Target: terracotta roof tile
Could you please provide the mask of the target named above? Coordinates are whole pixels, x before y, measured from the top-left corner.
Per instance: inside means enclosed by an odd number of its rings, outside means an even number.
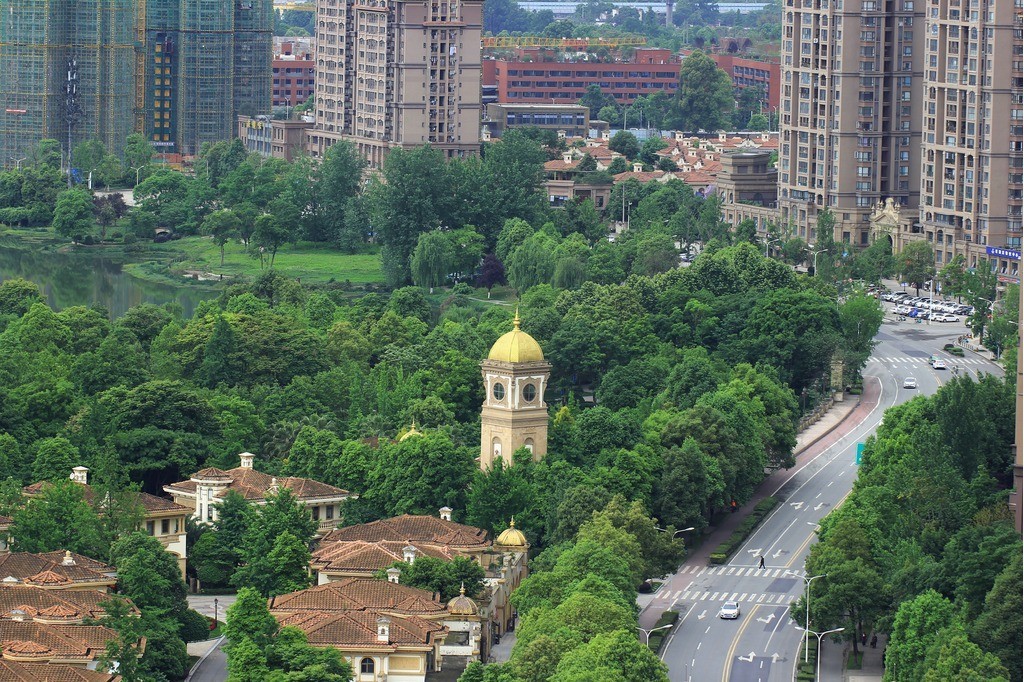
[[[0,618],[12,618],[12,612],[20,609],[28,619],[38,617],[44,620],[55,619],[66,619],[100,618],[105,615],[105,609],[99,604],[111,598],[109,594],[98,590],[51,590],[21,585],[2,585],[0,589]],[[139,613],[135,607],[131,606],[132,613]]]
[[[288,614],[303,611],[313,611],[322,613],[344,611],[380,611],[404,615],[428,615],[446,613],[445,606],[428,591],[381,580],[366,578],[347,578],[315,587],[271,598],[269,607],[273,613]]]
[[[0,660],[0,682],[120,682],[121,676],[63,664],[29,663]]]
[[[336,541],[325,544],[321,543],[312,555],[311,562],[315,570],[336,572],[345,571],[361,571],[369,573],[389,567],[396,562],[404,560],[404,547],[411,543],[404,541],[382,541],[375,543],[359,541]],[[428,556],[450,562],[457,555],[448,548],[423,544],[414,546],[418,556]]]
[[[275,482],[273,477],[249,467],[237,467],[226,471],[210,468],[201,470],[194,475],[191,480],[177,482],[164,487],[169,492],[178,492],[195,493],[197,485],[195,478],[220,478],[231,482],[217,493],[216,497],[223,497],[229,489],[239,492],[245,499],[252,500],[264,499],[270,491]],[[276,478],[276,484],[280,488],[288,488],[299,500],[326,497],[344,497],[350,494],[346,490],[307,478],[291,477]]]
[[[642,171],[640,172],[628,171],[614,175],[613,178],[615,183],[623,182],[630,179],[634,179],[642,183],[658,180],[664,177],[666,171],[657,170],[653,171]]]
[[[581,160],[574,160],[567,163],[561,159],[556,160],[552,160],[545,162],[544,167],[545,171],[552,172],[574,170],[579,164]]]
[[[82,583],[93,583],[113,586],[116,582],[113,568],[92,559],[71,552],[70,557],[72,564],[64,564],[66,553],[59,551],[39,554],[16,552],[0,554],[0,585],[6,585],[22,583],[31,584],[41,587],[65,587],[69,584]]]
[[[28,621],[0,620],[0,651],[6,657],[10,654],[21,656],[31,655],[40,659],[45,659],[58,657],[63,660],[77,660],[85,662],[94,660],[102,654],[105,648],[106,642],[117,637],[115,632],[103,626],[71,625],[52,625]]]
[[[343,649],[349,648],[393,650],[401,646],[431,646],[436,638],[447,633],[447,627],[413,616],[390,616],[389,637],[387,642],[378,641],[376,628],[379,613],[372,611],[345,611],[332,614],[313,612],[298,613],[278,619],[281,626],[297,626],[307,634],[309,643],[315,646],[330,646]]]
[[[321,541],[321,548],[331,542],[354,541],[376,542],[387,540],[410,543],[416,545],[420,543],[444,546],[459,550],[483,549],[491,546],[484,530],[470,526],[444,520],[438,517],[423,515],[403,515],[396,517],[337,529],[327,534]]]

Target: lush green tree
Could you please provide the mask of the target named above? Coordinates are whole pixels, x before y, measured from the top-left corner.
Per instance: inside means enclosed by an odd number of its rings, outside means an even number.
[[[263,214],[256,218],[252,234],[252,242],[259,249],[261,266],[264,262],[264,255],[270,253],[267,263],[272,269],[278,249],[292,239],[291,230],[275,216],[271,214]]]
[[[34,447],[37,453],[33,465],[33,481],[59,481],[70,477],[72,467],[81,465],[79,450],[68,439],[61,437],[55,437],[40,440],[35,443]]]
[[[509,257],[507,263],[507,275],[509,284],[522,294],[534,285],[550,282],[554,274],[556,263],[553,251],[554,246],[553,241],[549,236],[543,233],[537,233],[530,237],[514,250]]]
[[[478,563],[466,557],[455,557],[451,562],[426,556],[419,556],[412,564],[397,562],[393,566],[401,571],[399,579],[400,584],[418,588],[439,594],[441,601],[447,601],[459,595],[464,586],[466,595],[472,598],[478,596],[483,588],[484,570]]]
[[[591,118],[600,118],[598,114],[604,107],[608,106],[615,107],[616,103],[612,96],[602,92],[599,85],[593,84],[588,86],[585,95],[580,99],[578,103],[589,108]]]
[[[1008,679],[1019,679],[1021,675],[1022,660],[1021,649],[1022,614],[1020,581],[1022,562],[1019,551],[999,574],[985,600],[984,609],[971,626],[972,640],[978,643],[985,651],[996,655],[1008,672]]]
[[[294,590],[297,578],[296,567],[308,565],[309,546],[316,529],[316,524],[305,507],[297,503],[294,495],[286,488],[267,497],[267,504],[250,508],[248,521],[242,537],[241,554],[244,563],[231,578],[234,585],[253,587],[266,596]]]
[[[623,155],[629,160],[635,159],[641,153],[641,146],[635,135],[627,131],[621,130],[613,135],[608,144],[608,148]]]
[[[278,630],[278,623],[269,610],[266,598],[256,590],[250,587],[242,587],[239,591],[235,603],[227,608],[224,630],[230,652],[246,640],[254,644],[261,651],[271,642],[274,635]]]
[[[223,209],[211,212],[204,220],[202,229],[203,233],[212,237],[220,250],[220,262],[223,267],[225,257],[224,248],[227,242],[231,240],[238,232],[240,223],[235,213],[227,209]]]
[[[330,146],[315,173],[315,181],[312,188],[314,206],[311,224],[306,230],[306,237],[313,241],[334,241],[347,251],[352,252],[360,240],[347,229],[349,214],[354,218],[358,212],[352,203],[360,187],[365,161],[354,145],[346,141]]]
[[[139,177],[145,177],[141,174],[149,165],[155,153],[150,141],[143,135],[139,133],[131,133],[126,139],[123,155],[125,173],[140,173]],[[134,175],[130,179],[126,177],[126,181],[130,181],[134,187],[136,181]]]
[[[0,283],[0,315],[8,315],[19,317],[23,315],[36,303],[45,303],[39,285],[15,276]]]
[[[952,603],[933,590],[929,590],[901,604],[895,615],[892,632],[885,653],[885,680],[895,682],[923,679],[925,670],[925,655],[945,629],[958,623],[955,607]]]
[[[79,188],[72,188],[60,194],[53,211],[53,228],[59,234],[66,237],[77,237],[88,233],[94,227],[93,204],[92,198],[87,190]]]
[[[371,485],[364,495],[381,507],[386,515],[435,513],[442,505],[463,510],[467,486],[477,468],[471,447],[456,447],[445,433],[429,432],[421,436],[409,438],[397,443],[383,444],[370,477]]]
[[[649,648],[641,644],[632,632],[625,630],[599,634],[588,642],[566,653],[558,664],[556,674],[550,679],[554,682],[582,682],[586,680],[621,680],[625,682],[653,682],[659,680],[668,681],[668,668]]]
[[[212,332],[203,351],[203,359],[195,375],[197,382],[205,386],[214,387],[222,383],[230,385],[236,383],[239,376],[244,373],[244,362],[238,348],[237,335],[230,324],[223,315],[219,315],[214,324]]]
[[[261,648],[250,639],[244,638],[233,644],[228,657],[228,682],[262,682],[268,679],[269,671],[265,654]]]
[[[11,534],[15,539],[15,547],[18,551],[35,552],[45,552],[67,550],[93,557],[105,557],[107,548],[103,546],[99,517],[85,498],[85,488],[61,476],[54,484],[45,486],[38,494],[31,497],[23,507],[14,512]]]
[[[443,285],[452,271],[456,255],[455,251],[456,247],[449,235],[438,230],[434,230],[420,234],[412,256],[411,265],[413,281],[418,285],[429,289],[433,293],[433,287]]]
[[[961,680],[967,682],[1002,682],[1010,680],[1006,670],[995,655],[983,651],[962,632],[951,633],[947,630],[930,652],[925,667],[924,682],[941,682],[947,680]]]
[[[680,68],[679,85],[676,95],[676,108],[672,115],[677,129],[695,132],[699,130],[715,131],[728,126],[730,113],[734,110],[733,87],[731,79],[710,57],[700,50],[695,50],[688,55]]]
[[[928,242],[921,240],[914,240],[907,244],[897,257],[897,263],[898,271],[902,280],[914,286],[919,295],[920,289],[935,274],[935,255],[932,247]]]

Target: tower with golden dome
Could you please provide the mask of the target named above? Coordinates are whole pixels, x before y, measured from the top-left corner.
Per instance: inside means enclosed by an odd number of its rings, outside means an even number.
[[[551,365],[545,361],[542,349],[535,339],[520,329],[520,320],[517,308],[513,323],[513,330],[500,337],[491,348],[487,358],[480,363],[486,392],[481,417],[481,443],[480,466],[487,471],[499,458],[510,466],[514,451],[524,447],[532,452],[535,461],[546,455],[548,417],[544,394],[550,374]]]

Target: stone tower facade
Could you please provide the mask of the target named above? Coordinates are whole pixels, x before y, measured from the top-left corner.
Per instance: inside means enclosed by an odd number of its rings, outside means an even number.
[[[480,465],[483,470],[491,468],[496,460],[501,459],[509,466],[512,462],[512,454],[523,446],[532,452],[534,461],[539,460],[546,454],[547,444],[548,414],[544,396],[550,374],[551,365],[546,362],[539,344],[519,328],[518,312],[514,320],[514,329],[498,339],[481,365],[485,391],[485,397],[481,417],[481,444]]]

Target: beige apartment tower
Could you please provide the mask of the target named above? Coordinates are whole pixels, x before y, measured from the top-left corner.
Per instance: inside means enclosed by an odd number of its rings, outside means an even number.
[[[545,361],[541,347],[530,335],[520,330],[520,322],[517,310],[513,323],[513,330],[500,337],[491,348],[487,358],[481,364],[485,390],[485,398],[481,415],[481,443],[480,466],[485,471],[491,468],[496,460],[502,460],[507,467],[513,463],[513,453],[523,447],[531,452],[535,461],[546,455],[548,420],[547,406],[544,400],[544,392],[548,382],[551,365]]]
[[[919,224],[901,230],[899,245],[915,238],[928,240],[934,246],[937,268],[962,254],[968,267],[975,268],[982,259],[995,268],[1002,282],[1020,281],[1018,269],[1022,231],[1022,66],[1021,11],[1018,3],[974,0],[928,0],[924,47],[925,71]]]
[[[315,125],[309,134],[311,155],[319,156],[336,141],[343,138],[354,143],[373,167],[380,167],[389,148],[415,148],[425,144],[444,150],[449,158],[476,154],[479,149],[481,110],[481,60],[482,0],[317,0]]]
[[[869,215],[881,200],[891,198],[907,209],[917,209],[920,189],[921,98],[925,0],[784,0],[783,17],[779,182],[780,220],[793,234],[813,244],[817,214],[828,207],[836,218],[835,238],[861,247],[870,243]]]

